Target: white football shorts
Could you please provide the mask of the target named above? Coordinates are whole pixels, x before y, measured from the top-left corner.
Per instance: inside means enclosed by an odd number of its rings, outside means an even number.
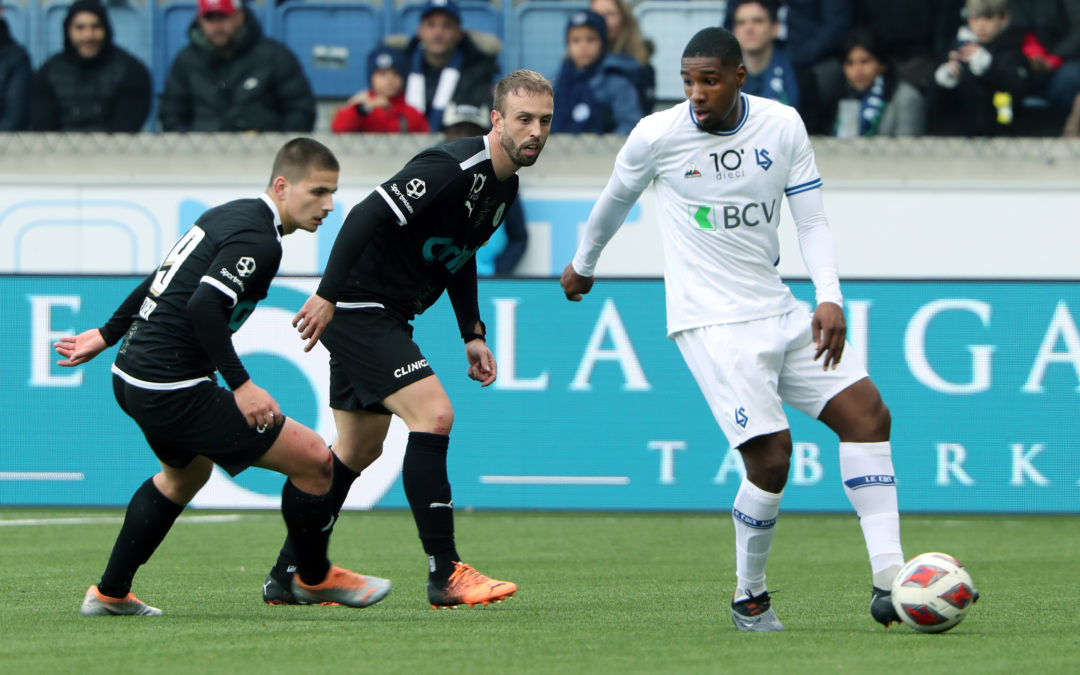
[[[822,370],[822,357],[815,361],[810,314],[800,308],[782,315],[746,322],[710,325],[681,331],[673,337],[718,423],[733,448],[757,436],[778,432],[790,428],[781,403],[787,404],[815,419],[834,396],[868,375],[856,351],[847,344],[837,369]]]

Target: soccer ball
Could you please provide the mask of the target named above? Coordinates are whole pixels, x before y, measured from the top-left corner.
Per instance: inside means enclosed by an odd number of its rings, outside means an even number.
[[[892,585],[891,598],[894,607],[903,623],[920,632],[936,633],[951,629],[961,621],[977,598],[971,577],[963,565],[951,556],[937,551],[914,556],[899,572]]]

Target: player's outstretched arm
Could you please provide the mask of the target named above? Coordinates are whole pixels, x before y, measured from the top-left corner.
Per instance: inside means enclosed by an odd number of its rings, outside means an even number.
[[[312,294],[295,316],[292,322],[293,327],[297,328],[301,338],[308,341],[304,348],[305,352],[310,351],[318,341],[326,327],[332,319],[335,311],[335,304],[321,297],[317,294]]]
[[[497,377],[497,366],[495,358],[484,340],[478,338],[465,343],[466,355],[469,363],[468,376],[472,379],[480,382],[481,386],[485,387],[493,383]]]
[[[57,365],[68,367],[78,366],[91,360],[100,353],[105,350],[108,346],[99,329],[95,328],[85,331],[75,336],[62,336],[54,345],[54,350],[65,359],[57,361]]]
[[[834,368],[839,364],[845,344],[846,334],[846,322],[842,308],[837,304],[830,302],[823,302],[818,305],[813,317],[812,324],[813,337],[816,349],[814,357],[815,361],[824,355],[823,369],[828,370],[830,366]]]
[[[563,290],[568,300],[578,302],[582,300],[582,295],[591,291],[594,281],[594,277],[588,277],[578,274],[574,268],[571,262],[564,269],[560,281]]]

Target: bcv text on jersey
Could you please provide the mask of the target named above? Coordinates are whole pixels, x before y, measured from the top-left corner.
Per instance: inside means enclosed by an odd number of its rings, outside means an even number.
[[[765,223],[772,224],[778,216],[777,205],[777,200],[773,199],[770,203],[762,202],[752,202],[744,205],[728,204],[709,206],[690,206],[689,215],[691,225],[703,230],[733,229],[743,225],[752,227],[761,224],[763,217]]]

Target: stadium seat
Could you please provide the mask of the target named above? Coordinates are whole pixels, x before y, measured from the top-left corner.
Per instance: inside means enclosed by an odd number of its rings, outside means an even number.
[[[580,3],[563,0],[532,0],[518,4],[514,7],[504,50],[504,67],[509,71],[521,68],[534,70],[549,78],[554,78],[558,73],[565,51],[565,28],[571,14],[587,4],[584,0]]]
[[[369,2],[358,0],[339,2],[293,0],[275,8],[275,35],[298,56],[317,98],[347,98],[358,90],[367,88],[366,58],[369,52],[381,41],[384,30],[383,6],[380,0]]]
[[[652,60],[657,75],[656,100],[661,101],[677,101],[685,98],[679,76],[682,52],[690,38],[702,28],[722,25],[726,2],[719,0],[647,0],[635,6],[634,10],[644,37],[652,39],[656,48]]]
[[[152,68],[152,10],[147,7],[148,0],[111,0],[105,4],[114,33],[115,42],[146,64],[148,68]],[[41,0],[40,5],[41,19],[37,24],[40,36],[39,41],[42,51],[42,62],[63,49],[64,45],[63,24],[72,0]]]
[[[465,29],[488,32],[498,37],[502,42],[506,43],[506,23],[502,0],[457,0],[462,12],[462,24]],[[394,13],[390,32],[414,35],[420,19],[420,14],[425,2],[414,0],[406,0],[398,3]]]

